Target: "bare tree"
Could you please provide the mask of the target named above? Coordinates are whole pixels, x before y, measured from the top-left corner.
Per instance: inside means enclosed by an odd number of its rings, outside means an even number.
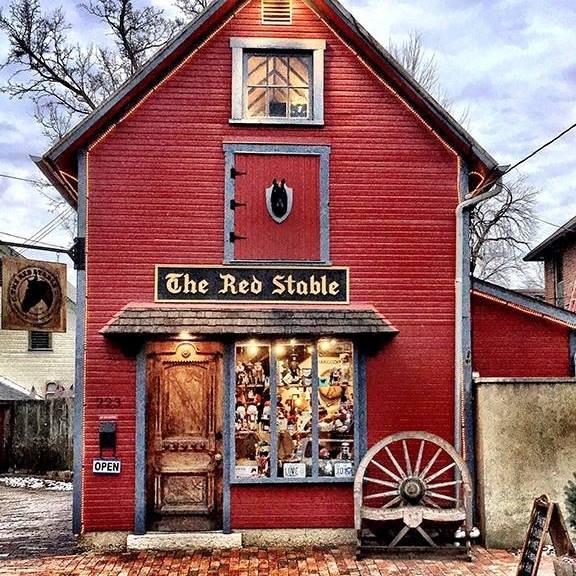
[[[503,183],[503,190],[499,195],[481,203],[475,207],[471,220],[471,272],[482,279],[502,283],[508,283],[513,279],[521,279],[526,283],[535,284],[534,272],[522,260],[523,255],[530,249],[530,241],[534,238],[537,228],[535,217],[535,209],[539,190],[529,184],[526,176],[519,175],[514,179]]]
[[[88,0],[79,7],[104,26],[110,39],[109,45],[73,42],[69,40],[72,29],[61,7],[44,11],[40,0],[12,0],[6,8],[0,9],[0,32],[5,34],[9,42],[9,50],[6,59],[0,63],[0,70],[6,70],[11,74],[0,90],[14,98],[28,99],[34,104],[36,121],[42,126],[43,133],[53,142],[59,140],[84,116],[88,114],[113,93],[155,53],[172,38],[180,26],[199,14],[212,0],[175,0],[175,6],[180,12],[180,17],[171,19],[160,9],[150,6],[139,8],[130,0]],[[61,211],[63,200],[57,195],[52,195],[43,188],[42,192],[51,197],[53,211]],[[65,220],[63,227],[73,229],[73,223]]]
[[[0,32],[4,32],[8,38],[10,47],[6,60],[0,63],[0,69],[8,69],[12,74],[1,90],[15,98],[28,98],[35,104],[35,117],[51,141],[58,140],[82,117],[94,109],[141,67],[146,60],[172,38],[181,24],[198,14],[209,4],[210,0],[175,0],[175,6],[180,9],[182,18],[169,19],[163,10],[149,6],[137,8],[131,0],[90,0],[79,7],[105,25],[111,46],[74,43],[69,42],[71,27],[61,7],[51,11],[43,11],[40,0],[13,0],[6,9],[0,9]]]
[[[535,237],[538,226],[535,216],[536,202],[539,191],[530,185],[525,176],[519,175],[514,179],[508,180],[503,184],[503,193],[478,205],[473,212],[471,222],[471,258],[470,267],[472,274],[480,278],[507,285],[520,282],[532,286],[543,286],[543,278],[541,266],[523,262],[522,257],[530,248],[529,242]],[[423,47],[422,36],[419,32],[412,32],[404,43],[399,45],[390,42],[388,51],[416,81],[426,90],[449,112],[453,106],[453,102],[440,85],[438,72],[434,55],[427,54]],[[467,109],[459,119],[459,123],[466,123],[468,118]]]

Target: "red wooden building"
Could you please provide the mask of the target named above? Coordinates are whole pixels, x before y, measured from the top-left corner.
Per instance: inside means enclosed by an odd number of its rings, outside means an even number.
[[[512,339],[528,327],[559,344],[556,355],[537,365],[546,375],[569,374],[570,316],[558,318],[552,307],[526,314],[533,302],[489,285],[475,285],[473,314],[480,333],[472,348],[467,234],[471,206],[498,190],[499,166],[436,102],[430,98],[335,0],[217,0],[111,98],[44,155],[37,163],[79,213],[79,237],[85,238],[85,268],[78,273],[78,330],[74,531],[78,532],[184,530],[291,528],[351,528],[353,507],[351,482],[355,467],[368,446],[390,433],[414,429],[432,432],[455,444],[473,466],[472,363],[485,377],[508,370],[537,368],[508,356],[508,348],[492,349],[493,327],[507,326],[501,337]]]

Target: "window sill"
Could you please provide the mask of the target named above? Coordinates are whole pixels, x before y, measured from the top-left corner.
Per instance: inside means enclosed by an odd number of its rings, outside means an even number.
[[[308,120],[310,119],[300,120],[296,119],[274,118],[255,118],[247,119],[243,118],[241,119],[231,118],[228,123],[235,125],[256,125],[260,126],[264,125],[299,126],[312,126],[316,127],[320,126],[324,126],[324,120],[319,119]]]
[[[233,478],[229,481],[231,485],[253,485],[276,484],[354,484],[354,478],[317,477],[319,478],[306,477],[308,478]]]
[[[31,352],[42,352],[40,353],[52,352],[54,351],[53,348],[33,348],[35,349],[29,348],[28,351]]]

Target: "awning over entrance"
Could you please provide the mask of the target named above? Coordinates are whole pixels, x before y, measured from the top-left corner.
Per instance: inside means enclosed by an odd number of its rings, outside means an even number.
[[[372,336],[394,335],[399,331],[393,326],[372,307],[322,308],[280,308],[230,307],[222,306],[207,307],[155,304],[129,304],[113,317],[99,332],[110,337],[126,335],[177,335],[184,331],[194,335],[259,335],[313,335]]]

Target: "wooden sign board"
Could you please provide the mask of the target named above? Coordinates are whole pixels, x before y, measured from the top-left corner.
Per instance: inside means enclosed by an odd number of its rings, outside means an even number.
[[[574,547],[572,543],[560,509],[557,503],[551,501],[545,494],[534,501],[529,524],[521,554],[516,576],[533,576],[537,574],[546,535],[549,534],[557,556],[574,555]]]
[[[24,259],[4,257],[2,261],[2,330],[13,330],[66,332],[66,266],[62,264]]]
[[[345,304],[349,303],[349,270],[344,267],[294,267],[272,266],[210,266],[157,265],[155,271],[155,302],[252,303],[272,303]]]

